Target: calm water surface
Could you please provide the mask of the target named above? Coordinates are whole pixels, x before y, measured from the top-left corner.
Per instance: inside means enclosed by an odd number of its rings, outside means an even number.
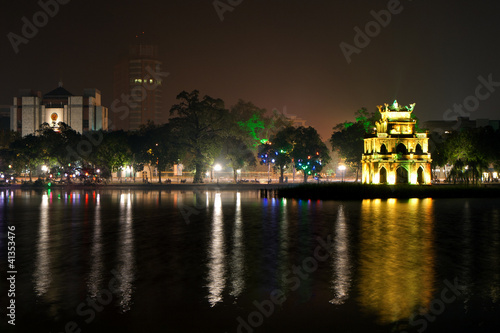
[[[125,190],[69,191],[44,191],[0,190],[0,270],[7,272],[7,224],[16,226],[16,261],[18,273],[16,283],[17,331],[24,332],[271,332],[496,332],[500,326],[500,201],[496,199],[433,199],[340,201],[304,201],[260,198],[256,191],[131,191]],[[2,333],[6,327],[6,279],[1,278]]]

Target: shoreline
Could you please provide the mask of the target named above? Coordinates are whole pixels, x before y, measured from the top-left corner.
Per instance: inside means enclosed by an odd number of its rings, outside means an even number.
[[[287,183],[282,184],[276,183],[272,184],[262,183],[237,184],[231,183],[203,183],[199,184],[187,183],[162,184],[154,183],[150,183],[146,184],[142,183],[111,183],[113,184],[101,185],[65,184],[65,185],[54,184],[50,186],[42,186],[17,184],[8,186],[0,187],[0,189],[42,190],[120,190],[189,190],[230,191],[243,191],[247,190],[254,191],[258,190],[273,191],[285,188],[292,188],[300,185],[299,183],[295,184]]]
[[[312,183],[270,183],[245,183],[241,184],[227,183],[203,183],[199,184],[187,183],[162,184],[154,183],[116,183],[105,185],[88,185],[78,184],[42,186],[18,184],[0,187],[0,189],[22,190],[31,191],[58,190],[69,191],[78,190],[91,191],[96,190],[103,191],[107,190],[148,191],[261,191],[261,197],[273,197],[306,200],[352,200],[375,199],[385,199],[396,198],[400,199],[421,198],[500,198],[500,184],[462,185],[445,184],[423,185],[372,185],[357,183],[346,182],[342,183],[322,183],[318,184]]]

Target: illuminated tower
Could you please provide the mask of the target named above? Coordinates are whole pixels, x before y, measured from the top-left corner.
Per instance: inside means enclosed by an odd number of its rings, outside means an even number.
[[[415,133],[415,120],[410,117],[416,103],[407,106],[399,106],[395,100],[392,105],[384,104],[384,107],[378,106],[381,118],[376,124],[376,133],[364,139],[364,153],[362,157],[362,182],[370,184],[409,184],[431,184],[431,155],[428,150],[428,140],[427,133]]]
[[[159,58],[158,46],[140,42],[130,46],[128,57],[121,60],[114,68],[113,102],[110,109],[110,113],[111,122],[109,128],[115,130],[137,130],[142,125],[146,125],[149,121],[153,121],[157,124],[163,123],[162,104],[162,78],[161,67],[162,63]]]

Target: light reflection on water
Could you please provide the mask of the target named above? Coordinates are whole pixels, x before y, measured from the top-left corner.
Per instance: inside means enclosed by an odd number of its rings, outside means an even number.
[[[123,313],[138,311],[144,294],[159,293],[161,301],[169,304],[186,303],[215,310],[226,307],[233,309],[244,308],[244,313],[254,312],[253,301],[269,299],[269,292],[277,288],[284,292],[289,307],[295,304],[309,304],[328,321],[330,313],[339,313],[354,318],[377,317],[377,323],[383,325],[406,320],[413,315],[424,311],[441,292],[443,279],[453,280],[456,276],[467,288],[466,298],[459,301],[470,303],[479,296],[496,303],[500,298],[500,219],[496,201],[478,210],[478,201],[468,200],[397,199],[344,202],[303,201],[270,198],[261,200],[256,192],[206,192],[192,191],[150,192],[94,191],[52,192],[41,194],[30,192],[1,191],[1,206],[23,210],[23,202],[36,203],[38,222],[27,226],[35,237],[33,247],[35,255],[19,250],[19,261],[31,268],[32,291],[38,302],[50,304],[49,316],[59,312],[60,300],[65,300],[65,308],[74,308],[88,296],[96,299],[109,280],[110,272],[116,270],[118,278],[115,306]],[[313,255],[319,237],[325,240],[332,236],[332,255],[300,282],[300,289],[290,288],[290,270]],[[148,275],[153,275],[179,292],[173,293],[154,289]],[[141,258],[138,253],[151,243],[160,248],[151,252],[159,258]],[[61,253],[68,244],[79,262],[63,262]],[[162,236],[175,241],[176,246],[168,246]],[[188,220],[178,211],[187,206]],[[67,276],[77,279],[67,288]],[[195,244],[190,244],[191,237],[200,240]],[[151,267],[149,261],[163,264]],[[164,303],[151,305],[161,308]]]
[[[361,208],[362,223],[360,232],[360,236],[359,291],[359,301],[363,308],[369,312],[377,313],[381,323],[389,323],[408,318],[421,307],[426,308],[431,300],[434,290],[434,275],[433,222],[432,215],[427,212],[432,209],[433,201],[429,199],[412,199],[405,203],[398,205],[395,199],[390,199],[385,203],[377,200],[363,200]]]
[[[208,299],[211,306],[215,306],[217,303],[222,302],[223,298],[222,296],[226,283],[225,260],[226,262],[225,254],[224,231],[222,205],[220,193],[216,193],[214,202],[212,223],[211,238],[209,251],[208,276],[208,286],[209,292]]]
[[[330,301],[332,304],[339,305],[343,304],[349,296],[349,292],[351,285],[351,267],[349,251],[349,234],[347,220],[345,216],[344,207],[341,205],[338,210],[337,220],[335,224],[335,238],[334,253],[332,263],[332,267],[334,274],[333,280],[332,282],[334,294],[334,298]]]
[[[241,208],[241,193],[237,191],[236,196],[236,204],[233,237],[233,247],[231,263],[231,290],[230,295],[236,298],[242,293],[245,285],[244,280],[244,266],[245,262],[244,253],[244,243],[243,224]]]
[[[37,251],[34,276],[33,275],[34,286],[37,296],[42,296],[46,294],[51,283],[51,253],[49,252],[50,242],[49,213],[49,199],[48,194],[43,194],[40,206],[40,220],[37,244]]]
[[[102,287],[102,274],[104,270],[103,257],[102,259],[103,254],[102,233],[102,227],[100,198],[100,194],[97,194],[95,209],[94,227],[92,240],[91,255],[92,259],[90,271],[88,281],[87,283],[89,291],[89,296],[96,298],[99,294]]]
[[[121,194],[120,199],[120,247],[118,251],[118,262],[121,266],[118,268],[119,276],[119,284],[118,288],[121,297],[120,304],[122,311],[126,312],[130,309],[132,301],[133,286],[135,270],[134,236],[133,225],[133,218],[131,197],[131,193],[126,194]]]

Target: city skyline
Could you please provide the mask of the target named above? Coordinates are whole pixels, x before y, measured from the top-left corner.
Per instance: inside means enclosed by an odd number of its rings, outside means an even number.
[[[162,4],[146,1],[139,6],[131,1],[86,2],[85,6],[75,1],[54,1],[13,3],[2,17],[4,37],[0,49],[4,79],[1,84],[0,105],[10,104],[20,89],[28,88],[50,92],[60,79],[70,91],[81,91],[86,88],[97,87],[102,91],[103,105],[110,107],[113,101],[113,67],[128,50],[136,35],[142,32],[159,45],[163,72],[169,74],[164,79],[163,114],[167,114],[179,92],[198,89],[201,94],[224,100],[228,109],[241,98],[269,111],[275,109],[286,114],[307,120],[307,125],[315,127],[325,141],[330,137],[334,124],[353,119],[354,112],[363,106],[373,112],[381,102],[398,99],[403,104],[415,103],[420,120],[442,120],[465,116],[495,119],[499,104],[500,66],[497,60],[497,48],[493,41],[499,24],[494,16],[498,5],[489,1],[476,6],[462,0],[450,6],[422,1],[345,1],[335,2],[319,1],[312,4],[301,1],[292,2],[234,1],[177,1]],[[23,25],[39,20],[31,37],[23,35]]]

